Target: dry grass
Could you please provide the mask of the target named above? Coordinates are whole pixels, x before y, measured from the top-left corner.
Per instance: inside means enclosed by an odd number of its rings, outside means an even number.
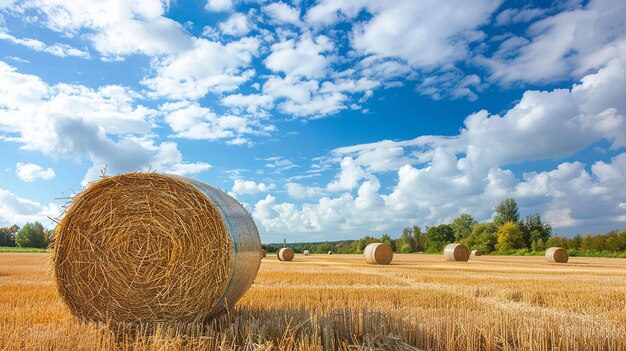
[[[217,206],[204,194],[190,183],[161,174],[136,172],[103,178],[91,184],[73,198],[72,203],[57,228],[55,242],[55,272],[60,294],[75,314],[85,320],[123,322],[151,321],[200,322],[215,313],[215,306],[227,287],[233,261],[233,242]]]
[[[105,325],[80,322],[73,318],[56,292],[51,274],[47,273],[49,254],[0,254],[0,350],[190,350],[194,349],[213,350],[329,350],[333,349],[370,350],[626,350],[626,259],[570,258],[569,264],[548,264],[543,257],[474,257],[468,262],[445,262],[440,255],[396,255],[390,266],[368,266],[361,255],[299,255],[288,265],[272,257],[264,258],[254,285],[231,312],[206,325],[191,324],[159,329],[151,334],[140,331],[115,337]]]

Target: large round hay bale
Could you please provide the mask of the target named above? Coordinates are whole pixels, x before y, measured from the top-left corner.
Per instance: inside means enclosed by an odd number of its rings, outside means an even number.
[[[559,247],[550,247],[550,248],[546,250],[545,256],[547,261],[549,262],[556,263],[567,263],[569,258],[568,252],[563,248]]]
[[[445,260],[450,261],[468,261],[469,259],[470,253],[468,249],[465,245],[457,243],[452,243],[447,245],[444,249],[444,253],[443,253]]]
[[[364,254],[366,262],[370,264],[376,264],[387,265],[392,261],[393,257],[393,251],[390,245],[385,243],[370,243],[364,250]]]
[[[280,261],[292,261],[294,257],[294,251],[290,248],[282,248],[278,250],[277,255],[277,256]]]
[[[257,229],[251,217],[241,204],[224,192],[193,179],[171,175],[135,172],[103,178],[92,183],[75,196],[55,232],[54,270],[58,291],[73,314],[84,320],[118,323],[192,323],[205,321],[233,305],[253,283],[260,264],[260,241]]]
[[[480,256],[483,254],[478,250],[472,250],[471,252],[471,256]]]

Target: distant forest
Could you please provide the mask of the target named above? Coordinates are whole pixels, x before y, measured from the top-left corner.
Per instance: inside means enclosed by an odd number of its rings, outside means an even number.
[[[375,242],[384,242],[389,244],[395,252],[402,253],[424,252],[429,253],[440,253],[448,243],[457,242],[463,243],[471,250],[480,250],[482,254],[519,255],[541,255],[547,247],[558,246],[566,248],[571,256],[626,257],[626,231],[615,230],[604,233],[577,235],[571,238],[553,235],[551,225],[544,222],[538,212],[521,219],[516,201],[510,198],[498,204],[493,221],[478,223],[470,214],[462,214],[449,223],[431,227],[422,228],[416,225],[404,229],[399,237],[393,238],[387,233],[379,237],[367,235],[360,239],[325,242],[290,243],[286,245],[298,253],[308,250],[312,253],[326,253],[330,251],[340,254],[360,254],[368,244]],[[23,228],[16,225],[0,228],[0,247],[47,248],[55,236],[53,230],[47,230],[38,222],[24,224]],[[274,252],[283,247],[282,243],[263,244],[264,249],[269,252]]]
[[[497,205],[493,221],[478,223],[470,214],[462,214],[450,223],[431,227],[422,228],[416,225],[405,228],[398,238],[392,238],[388,233],[378,237],[367,235],[359,239],[328,242],[290,243],[285,244],[299,254],[306,250],[312,253],[326,253],[330,251],[340,254],[360,254],[368,244],[375,242],[388,243],[396,253],[413,253],[417,252],[434,253],[441,253],[445,245],[454,242],[461,242],[471,250],[479,250],[483,254],[516,255],[541,255],[548,247],[557,246],[567,249],[571,256],[626,257],[626,231],[615,230],[605,233],[577,235],[572,238],[553,235],[551,225],[544,222],[538,212],[521,219],[516,201],[510,197]],[[269,252],[274,252],[283,247],[282,243],[263,244],[264,249]]]

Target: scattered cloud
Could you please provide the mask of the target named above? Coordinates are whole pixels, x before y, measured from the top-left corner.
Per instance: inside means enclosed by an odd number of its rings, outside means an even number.
[[[208,170],[212,168],[212,165],[204,162],[198,162],[196,163],[177,163],[170,166],[162,170],[163,173],[167,173],[179,175],[195,175],[203,172]]]
[[[115,59],[122,59],[126,55],[139,53],[149,55],[170,54],[184,50],[191,45],[183,27],[177,22],[163,16],[167,3],[160,0],[147,0],[130,3],[116,0],[104,1],[90,0],[75,2],[69,2],[57,0],[27,0],[17,3],[10,1],[0,5],[0,9],[18,14],[24,14],[31,10],[42,16],[40,22],[49,29],[70,37],[76,36],[83,30],[89,30],[92,34],[83,36],[92,43],[94,48],[106,58]]]
[[[58,205],[51,203],[44,205],[37,202],[22,198],[5,189],[0,189],[0,226],[8,226],[16,224],[21,226],[28,222],[32,222],[37,221],[45,225],[52,224],[48,217],[52,218],[56,218],[61,214],[62,210]]]
[[[216,114],[209,109],[201,106],[196,102],[179,102],[177,103],[169,103],[162,106],[161,109],[166,112],[165,120],[175,133],[172,137],[189,139],[206,140],[220,140],[222,139],[235,144],[247,143],[246,135],[264,134],[273,129],[271,126],[261,126],[258,120],[251,120],[243,117],[231,115],[225,115],[221,116]]]
[[[520,23],[526,23],[541,17],[545,15],[547,11],[546,9],[538,8],[507,8],[499,13],[496,17],[495,21],[497,25],[508,25]]]
[[[491,80],[507,84],[518,82],[545,84],[572,77],[579,78],[608,64],[612,59],[624,57],[626,52],[626,25],[623,20],[626,15],[626,7],[613,1],[603,0],[589,1],[584,7],[575,7],[541,19],[530,24],[524,36],[516,36],[501,43],[498,51],[491,57],[479,57],[475,60],[487,67],[491,72]]]
[[[220,23],[219,27],[222,33],[233,36],[239,37],[244,35],[248,33],[252,29],[245,14],[239,13],[234,13],[225,21]]]
[[[205,6],[205,8],[209,11],[220,12],[224,12],[231,11],[233,8],[233,0],[208,0]]]
[[[257,183],[251,180],[235,179],[232,188],[232,192],[239,195],[248,195],[255,194],[261,192],[267,192],[276,187],[272,184],[267,185],[264,183]]]
[[[55,177],[55,171],[51,168],[44,169],[44,168],[38,165],[31,163],[24,163],[18,162],[16,165],[16,175],[21,179],[26,182],[32,182],[39,179],[44,180],[49,180]]]
[[[286,189],[289,196],[294,199],[305,199],[316,198],[325,194],[325,190],[320,187],[314,187],[304,186],[300,184],[292,182],[288,182],[286,185]]]
[[[150,133],[156,112],[134,102],[138,94],[122,86],[106,86],[94,89],[79,85],[70,85],[63,83],[49,85],[36,76],[20,73],[6,63],[0,61],[0,131],[11,136],[11,141],[18,143],[22,149],[34,151],[56,158],[81,159],[85,158],[91,160],[91,166],[84,178],[83,183],[97,178],[100,170],[105,168],[112,173],[153,168],[162,168],[182,162],[182,154],[174,142],[157,143]]]
[[[179,174],[202,174],[220,162],[189,162],[182,154],[205,140],[221,151],[224,144],[263,148],[258,154],[285,155],[256,160],[264,165],[254,170],[264,182],[233,176],[232,195],[249,195],[256,203],[248,206],[261,227],[275,233],[388,231],[416,222],[433,226],[466,211],[481,219],[491,218],[494,203],[513,195],[524,209],[539,211],[557,227],[626,222],[624,199],[626,128],[626,106],[622,96],[626,86],[626,7],[617,1],[560,2],[546,9],[528,5],[517,9],[500,1],[479,0],[469,8],[461,1],[379,1],[363,0],[299,2],[235,2],[231,0],[208,0],[203,4],[213,22],[180,23],[168,17],[171,2],[159,0],[125,1],[118,0],[69,2],[58,0],[0,1],[0,41],[30,49],[5,59],[24,63],[22,72],[0,60],[0,141],[53,158],[89,162],[83,182],[96,178],[103,167],[111,173],[150,169]],[[532,83],[533,88],[519,94],[519,100],[497,113],[473,108],[458,132],[448,136],[424,135],[408,140],[385,140],[341,147],[340,139],[323,145],[318,158],[310,159],[310,151],[271,149],[270,142],[309,137],[308,132],[292,130],[296,123],[303,128],[343,111],[364,112],[406,90],[433,100],[479,101],[482,93],[496,88],[508,93]],[[55,207],[26,200],[3,189],[4,212],[20,221],[54,212]],[[83,63],[65,83],[56,73],[41,73],[37,51]],[[54,178],[54,170],[20,159],[14,172],[25,181]],[[602,161],[587,157],[576,162],[579,152],[591,147],[605,148]],[[537,159],[552,165],[537,172],[524,166]],[[95,67],[117,70],[105,78],[93,74]],[[328,119],[326,126],[346,127],[339,122]],[[431,116],[443,120],[447,115]]]
[[[0,39],[8,41],[14,44],[30,48],[36,51],[48,53],[57,56],[62,57],[71,56],[83,58],[89,58],[89,52],[77,49],[66,44],[55,44],[49,45],[39,40],[30,38],[17,38],[5,32],[0,30]]]
[[[329,54],[333,49],[332,41],[328,37],[321,35],[313,37],[309,34],[304,34],[297,40],[293,39],[282,41],[271,46],[271,54],[264,61],[266,67],[274,72],[281,72],[288,76],[294,77],[317,78],[325,76],[328,72],[332,57],[323,54]]]
[[[300,10],[287,4],[283,2],[275,2],[263,7],[262,10],[265,13],[275,22],[280,24],[282,23],[286,24],[299,25],[300,23]]]
[[[192,49],[173,56],[169,56],[158,61],[153,76],[145,79],[141,82],[154,91],[155,95],[170,99],[197,99],[206,95],[209,91],[218,92],[227,92],[235,90],[243,83],[250,79],[255,74],[254,70],[246,68],[257,53],[260,43],[258,39],[246,37],[226,44],[211,41],[201,38],[194,39]]]
[[[625,222],[626,214],[621,205],[625,196],[623,180],[626,176],[626,153],[620,153],[609,162],[598,161],[588,165],[578,162],[563,162],[552,171],[524,173],[521,177],[514,174],[507,166],[533,160],[557,159],[569,156],[601,140],[608,141],[614,151],[626,148],[626,106],[618,93],[626,88],[626,63],[622,60],[615,60],[595,74],[587,75],[569,89],[556,89],[548,91],[526,91],[518,103],[501,116],[481,111],[467,117],[460,134],[451,137],[423,136],[408,141],[384,141],[335,149],[328,159],[339,163],[339,171],[326,187],[327,191],[339,193],[333,197],[319,193],[317,202],[298,204],[278,201],[272,194],[258,201],[254,208],[254,216],[268,232],[279,233],[335,232],[374,231],[397,230],[411,224],[434,225],[451,220],[463,212],[470,213],[481,221],[492,217],[494,205],[506,197],[515,197],[524,211],[527,207],[540,212],[557,228],[579,225]],[[396,173],[396,182],[388,192],[381,192],[380,175],[391,171]],[[293,199],[308,197],[309,188],[294,183],[286,188]]]
[[[265,167],[270,169],[276,172],[280,172],[288,170],[294,168],[301,167],[295,164],[291,161],[281,156],[275,156],[264,159],[265,163]]]

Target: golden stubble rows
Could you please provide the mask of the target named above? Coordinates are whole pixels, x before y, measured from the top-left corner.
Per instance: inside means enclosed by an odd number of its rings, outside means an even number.
[[[490,256],[474,257],[468,262],[445,262],[440,255],[396,255],[390,266],[366,265],[361,255],[297,255],[293,262],[280,262],[271,255],[263,259],[260,271],[253,286],[232,311],[207,325],[190,324],[158,327],[150,332],[141,330],[123,334],[113,334],[107,325],[78,322],[63,304],[54,285],[47,254],[0,254],[0,350],[182,350],[205,349],[240,350],[326,350],[331,349],[468,350],[626,350],[626,259],[571,258],[568,265],[549,264],[541,257],[508,257]]]

